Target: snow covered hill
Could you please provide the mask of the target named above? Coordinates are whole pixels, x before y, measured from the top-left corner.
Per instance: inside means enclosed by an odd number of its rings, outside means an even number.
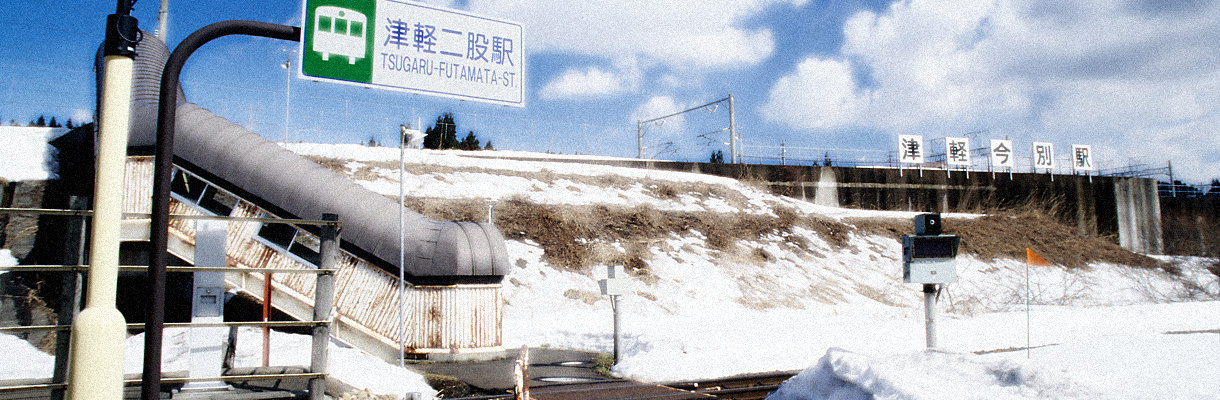
[[[946,382],[967,385],[956,398],[979,398],[970,387],[1004,388],[1014,385],[1013,397],[1035,396],[1049,387],[1071,386],[1059,393],[1067,397],[1125,397],[1127,389],[1154,387],[1188,396],[1195,389],[1173,392],[1179,385],[1152,378],[1123,387],[1096,387],[1072,368],[1086,357],[1105,359],[1111,342],[1157,345],[1165,368],[1204,362],[1216,342],[1208,339],[1165,339],[1163,332],[1220,329],[1220,283],[1205,267],[1215,260],[1161,258],[1178,266],[1179,272],[1098,263],[1084,268],[1035,267],[1029,271],[1031,344],[1036,347],[1029,362],[1024,352],[975,353],[1026,346],[1026,268],[1022,260],[963,257],[959,262],[960,283],[950,285],[941,301],[940,352],[924,353],[922,297],[918,286],[900,282],[900,245],[894,238],[851,231],[845,245],[829,242],[824,234],[798,227],[742,240],[727,248],[708,245],[709,232],[677,231],[646,243],[646,272],[632,282],[632,293],[622,299],[625,353],[613,373],[647,382],[704,379],[745,373],[836,366],[837,380],[867,393],[893,393],[899,398],[923,398]],[[851,210],[825,207],[773,195],[757,187],[730,179],[696,174],[554,162],[543,155],[528,161],[487,158],[487,152],[407,151],[404,187],[408,197],[482,200],[496,207],[514,199],[555,206],[607,205],[681,211],[775,216],[783,210],[850,224],[856,216],[909,221],[913,213]],[[573,267],[550,263],[541,244],[518,236],[509,242],[509,257],[516,267],[506,279],[504,327],[507,347],[525,345],[611,351],[611,303],[599,293],[597,280],[605,277],[604,266]],[[292,150],[320,161],[387,196],[398,196],[398,149],[348,145],[290,145]],[[960,365],[929,377],[931,383],[909,382],[920,378],[891,367],[882,388],[866,372],[896,364],[932,368]],[[617,252],[638,243],[610,242],[595,244]],[[824,398],[813,392],[789,388],[796,398]],[[1013,362],[1012,375],[992,373]],[[947,225],[973,216],[948,215]],[[979,373],[995,379],[978,381]],[[1183,364],[1166,360],[1188,358]],[[1127,375],[1141,372],[1120,368]]]

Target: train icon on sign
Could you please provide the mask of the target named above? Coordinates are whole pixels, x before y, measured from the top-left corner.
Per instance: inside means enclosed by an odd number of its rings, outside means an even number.
[[[320,53],[323,61],[328,61],[332,54],[347,57],[349,64],[355,64],[357,60],[366,57],[366,41],[367,17],[362,13],[345,8],[330,6],[320,6],[315,9],[313,45],[311,49],[315,52]]]

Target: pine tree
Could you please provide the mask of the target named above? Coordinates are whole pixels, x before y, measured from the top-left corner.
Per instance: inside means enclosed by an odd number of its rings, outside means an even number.
[[[48,126],[57,128],[62,126],[57,122],[55,117],[53,115],[51,118]]]
[[[42,127],[46,127],[46,121],[44,116],[40,115],[34,124],[34,126]]]
[[[724,156],[722,150],[716,150],[712,152],[710,157],[709,162],[713,164],[724,164]]]
[[[456,137],[456,123],[455,125],[452,113],[446,113],[436,119],[436,123],[431,127],[426,130],[424,140],[424,148],[429,149],[449,149],[456,148],[459,143]]]
[[[74,129],[75,127],[73,122],[70,117],[66,123],[65,127],[69,129]]]
[[[425,130],[425,134],[423,142],[423,148],[428,149],[439,149],[440,139],[436,126],[431,126],[433,127],[429,127]]]
[[[474,150],[481,150],[480,143],[473,131],[469,131],[467,135],[463,138],[458,147],[463,150],[473,151]]]
[[[495,149],[493,146],[492,142],[490,139],[483,148],[483,150],[492,151],[496,150]]]

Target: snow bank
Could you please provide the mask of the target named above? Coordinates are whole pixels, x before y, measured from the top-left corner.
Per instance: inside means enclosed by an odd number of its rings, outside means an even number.
[[[0,139],[4,144],[4,152],[7,156],[0,156],[0,180],[17,181],[56,179],[58,166],[56,158],[58,152],[47,143],[69,131],[65,128],[48,128],[0,126]]]
[[[12,335],[0,334],[0,348],[5,352],[0,365],[0,380],[21,379],[48,378],[52,376],[54,364],[54,356],[37,349],[27,341]]]
[[[817,399],[870,400],[875,398],[888,399],[1021,399],[1032,398],[1089,399],[1105,397],[1088,386],[1072,382],[1059,374],[1025,366],[1008,360],[986,360],[972,354],[960,354],[931,351],[898,355],[879,359],[833,347],[815,365],[782,384],[778,390],[769,396],[767,400],[813,400]]]
[[[1029,359],[1024,351],[982,355],[928,351],[876,358],[837,348],[830,349],[817,363],[781,385],[768,400],[869,399],[1016,399],[1039,398],[1077,399],[1116,398],[1128,399],[1209,398],[1220,392],[1220,371],[1208,357],[1192,356],[1195,352],[1220,349],[1220,335],[1203,333],[1199,334],[1173,334],[1118,335],[1035,349]]]

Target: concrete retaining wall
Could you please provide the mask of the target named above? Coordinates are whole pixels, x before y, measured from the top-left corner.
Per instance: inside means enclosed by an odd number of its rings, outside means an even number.
[[[1213,257],[1220,256],[1220,198],[1160,198],[1160,202],[1165,254]]]

